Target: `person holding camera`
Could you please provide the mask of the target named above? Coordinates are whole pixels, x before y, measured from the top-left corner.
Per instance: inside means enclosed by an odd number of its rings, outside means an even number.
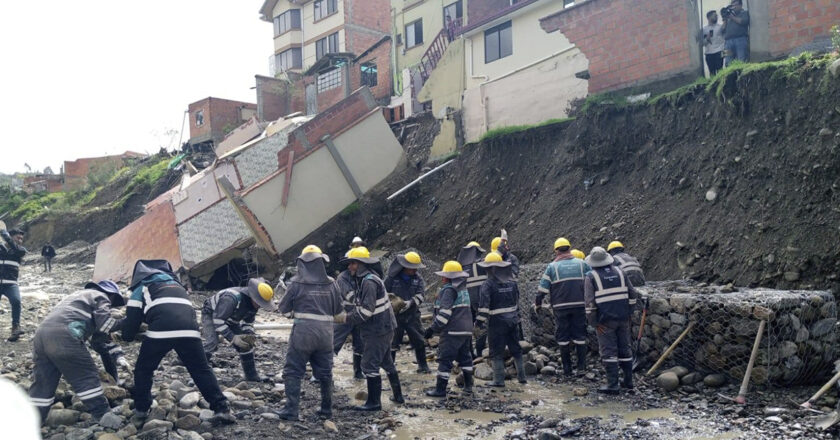
[[[724,49],[725,42],[722,30],[722,26],[718,21],[718,15],[716,10],[710,10],[706,15],[708,23],[702,30],[702,37],[706,62],[709,70],[710,76],[714,76],[723,66],[723,60],[722,53]]]
[[[743,9],[743,0],[732,0],[730,6],[721,9],[721,15],[723,22],[722,30],[725,41],[725,63],[727,66],[736,59],[747,63],[749,56],[749,46],[748,35],[750,20],[749,12]]]

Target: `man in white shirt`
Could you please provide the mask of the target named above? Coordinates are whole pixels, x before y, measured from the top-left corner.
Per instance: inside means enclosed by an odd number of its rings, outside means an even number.
[[[718,16],[716,10],[710,10],[706,15],[708,21],[708,25],[704,26],[702,30],[702,36],[704,47],[705,58],[711,76],[713,76],[723,67],[723,62],[722,51],[724,50],[725,42],[724,36],[722,30],[722,25],[718,23]]]

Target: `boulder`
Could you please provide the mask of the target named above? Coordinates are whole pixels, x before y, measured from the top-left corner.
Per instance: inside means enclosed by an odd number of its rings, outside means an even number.
[[[682,366],[675,366],[663,372],[663,373],[668,372],[673,372],[679,378],[681,378],[690,372],[689,371],[688,369]]]
[[[103,391],[105,396],[109,401],[112,404],[121,400],[127,397],[127,392],[124,388],[117,386],[106,386]]]
[[[708,374],[703,380],[704,385],[708,387],[715,388],[722,386],[727,382],[726,376],[723,374]]]
[[[114,412],[108,412],[98,421],[99,425],[103,427],[108,429],[117,430],[125,423],[125,419],[123,417],[113,413]]]
[[[197,405],[201,398],[200,392],[189,392],[182,397],[179,401],[179,407],[186,409],[191,408]]]
[[[92,440],[94,437],[94,432],[90,429],[72,429],[65,433],[65,440]]]
[[[474,377],[478,379],[488,381],[493,379],[493,375],[491,367],[485,362],[476,365],[474,371]]]
[[[703,380],[703,376],[700,373],[694,372],[682,376],[680,380],[682,385],[692,385],[699,382]]]
[[[81,413],[79,411],[68,409],[52,409],[48,414],[45,423],[47,426],[54,427],[65,425],[72,425],[78,421]]]
[[[659,387],[668,392],[673,391],[679,388],[680,384],[680,378],[673,372],[669,371],[659,375],[656,380]]]
[[[189,414],[180,418],[175,422],[175,426],[179,429],[186,430],[192,430],[197,428],[201,424],[201,420],[195,415]]]
[[[174,427],[173,423],[163,420],[148,420],[144,425],[141,432],[144,432],[161,428],[165,428],[166,430],[170,430]]]

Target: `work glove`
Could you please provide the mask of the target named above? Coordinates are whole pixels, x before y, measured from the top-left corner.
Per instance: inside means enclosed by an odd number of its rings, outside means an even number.
[[[424,332],[424,339],[428,339],[432,338],[433,334],[433,330],[432,327],[428,327]]]
[[[243,351],[248,351],[254,347],[254,343],[253,338],[248,337],[252,335],[239,335],[235,335],[232,339],[230,343],[239,349]]]
[[[479,339],[485,332],[483,325],[478,325],[473,328],[473,336],[475,339]]]
[[[133,369],[131,364],[127,360],[124,356],[119,356],[121,357],[117,358],[116,363],[120,368],[127,372],[131,372]]]
[[[334,315],[334,323],[336,323],[343,324],[347,322],[347,317],[346,313],[338,313],[340,314]]]
[[[405,301],[401,298],[397,296],[392,293],[387,293],[392,306],[394,312],[398,314],[402,312],[407,306]]]
[[[405,303],[405,307],[398,313],[405,313],[409,311],[414,307],[416,306],[416,303],[413,301],[406,301]]]

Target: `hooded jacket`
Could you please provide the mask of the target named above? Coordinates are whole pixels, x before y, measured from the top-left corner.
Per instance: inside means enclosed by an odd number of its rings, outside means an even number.
[[[595,268],[586,275],[585,290],[586,315],[589,322],[592,325],[609,321],[623,321],[630,318],[632,310],[636,305],[636,301],[639,296],[630,281],[620,269],[612,265]]]
[[[0,284],[18,284],[19,268],[23,258],[27,251],[25,247],[18,245],[5,229],[0,232],[0,259]]]
[[[582,260],[575,258],[569,254],[565,256],[561,255],[559,260],[549,263],[540,281],[536,298],[536,304],[541,305],[545,296],[549,294],[550,306],[557,310],[580,308],[584,308],[584,281],[586,276],[591,270],[590,266]]]
[[[326,273],[323,260],[319,259],[308,262],[297,259],[297,274],[290,280],[286,292],[279,305],[279,312],[283,314],[292,314],[295,326],[315,327],[323,331],[325,336],[332,342],[332,336],[334,316],[342,313],[342,301],[338,287]]]
[[[399,264],[397,260],[394,260],[389,268],[388,277],[385,279],[384,284],[386,291],[392,293],[407,302],[411,302],[415,305],[414,310],[418,310],[424,299],[425,282],[419,275],[419,273],[410,276],[403,273],[403,266]]]
[[[240,328],[242,333],[253,334],[255,330],[253,326],[257,310],[247,294],[247,287],[234,287],[219,292],[205,300],[202,312],[211,315],[216,332],[222,335],[226,340],[231,341],[235,334],[233,328]]]
[[[609,254],[611,254],[615,260],[614,265],[621,269],[624,274],[633,281],[634,284],[643,285],[645,281],[644,273],[638,260],[625,252],[615,250]]]
[[[353,278],[349,271],[350,270],[343,270],[338,276],[335,281],[336,287],[342,299],[342,304],[343,308],[346,313],[351,313],[354,307],[355,289]]]
[[[184,287],[178,283],[169,263],[164,260],[139,260],[135,266],[130,289],[132,293],[127,305],[126,319],[123,325],[123,340],[132,341],[139,330],[141,323],[145,322],[149,326],[145,336],[152,339],[190,338],[201,338],[195,310]]]
[[[441,333],[445,336],[472,336],[473,324],[469,293],[466,288],[467,282],[465,278],[460,278],[451,280],[442,286],[436,301],[437,307],[437,312],[431,327],[434,333]]]
[[[469,274],[466,280],[466,287],[468,291],[472,305],[473,313],[476,314],[479,302],[479,298],[481,286],[487,278],[485,269],[477,264],[482,261],[482,253],[477,247],[472,246],[460,249],[457,260],[462,266],[463,270]]]
[[[383,282],[380,277],[369,269],[368,265],[359,262],[359,268],[353,278],[356,287],[355,306],[352,313],[348,317],[348,322],[358,325],[363,334],[372,335],[381,335],[390,332],[397,326],[396,319]]]
[[[520,293],[512,272],[512,266],[488,268],[488,279],[482,284],[480,294],[480,303],[478,309],[477,323],[485,324],[489,321],[491,326],[497,320],[516,324],[520,322],[518,307]]]

